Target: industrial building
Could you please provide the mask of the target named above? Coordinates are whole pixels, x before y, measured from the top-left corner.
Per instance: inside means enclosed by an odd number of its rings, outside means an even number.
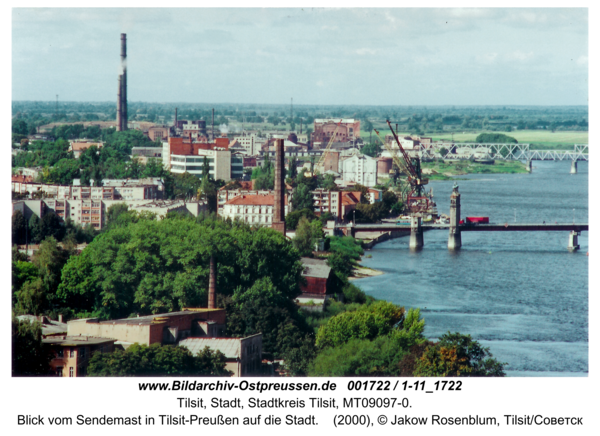
[[[350,119],[342,119],[340,124],[340,119],[331,118],[329,119],[314,119],[314,130],[312,134],[312,139],[313,143],[322,143],[327,144],[333,136],[333,142],[352,142],[360,138],[360,120]]]

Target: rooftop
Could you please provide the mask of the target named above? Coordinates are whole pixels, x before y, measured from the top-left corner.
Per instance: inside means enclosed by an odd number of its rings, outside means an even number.
[[[104,338],[100,337],[82,336],[60,336],[56,337],[51,337],[41,340],[45,344],[68,346],[95,345],[107,343],[114,343],[115,339]]]
[[[99,321],[98,318],[91,318],[69,321],[72,322],[96,322],[102,324],[118,324],[141,325],[149,325],[164,322],[165,318],[187,315],[194,313],[199,313],[213,311],[221,311],[225,309],[216,309],[200,308],[198,309],[187,309],[182,311],[151,315],[134,317],[135,318],[127,318],[104,321]]]
[[[331,267],[328,266],[326,261],[318,259],[306,258],[301,258],[304,269],[301,275],[308,277],[323,278],[327,279],[330,275]]]
[[[235,205],[255,205],[274,206],[274,194],[259,194],[257,195],[240,195],[228,201],[224,204]],[[287,197],[285,195],[285,204],[288,205]]]
[[[42,335],[44,336],[62,334],[67,334],[67,324],[63,323],[53,320],[51,320],[44,316],[39,317],[32,315],[21,315],[16,317],[21,321],[27,320],[32,323],[36,321],[40,321],[42,328]]]
[[[239,358],[241,353],[241,342],[242,338],[186,338],[178,343],[178,345],[186,348],[195,355],[206,347],[208,346],[213,350],[218,350],[225,355],[226,358],[231,359]]]

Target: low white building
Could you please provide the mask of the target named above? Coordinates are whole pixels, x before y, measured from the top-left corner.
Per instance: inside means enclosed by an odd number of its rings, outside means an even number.
[[[354,154],[354,155],[346,159],[341,162],[342,172],[342,180],[345,182],[354,182],[371,188],[377,184],[377,159],[366,155],[358,154]]]
[[[230,218],[232,221],[237,219],[251,225],[270,226],[273,220],[274,198],[274,194],[260,194],[256,195],[240,195],[228,201],[223,205],[222,214],[223,218]],[[285,198],[284,214],[287,215],[289,208],[287,194]]]

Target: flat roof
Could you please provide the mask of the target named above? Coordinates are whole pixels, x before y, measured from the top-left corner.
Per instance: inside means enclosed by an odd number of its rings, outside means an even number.
[[[142,316],[131,318],[127,318],[111,320],[100,321],[96,318],[92,318],[69,321],[72,322],[97,322],[100,324],[118,324],[141,325],[150,325],[154,323],[162,322],[161,318],[166,318],[192,314],[197,313],[204,313],[212,311],[223,311],[226,309],[220,308],[213,309],[203,308],[192,309],[175,312],[173,312],[158,314]]]
[[[330,275],[331,267],[328,266],[326,261],[324,260],[308,258],[303,257],[301,259],[304,269],[301,275],[308,277],[323,278],[327,279]]]
[[[72,346],[95,345],[107,343],[113,343],[117,340],[113,339],[100,337],[80,336],[67,336],[63,337],[52,337],[41,340],[45,344],[67,346]]]

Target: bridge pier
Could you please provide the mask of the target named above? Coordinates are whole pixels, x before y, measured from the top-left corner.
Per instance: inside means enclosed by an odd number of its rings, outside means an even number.
[[[458,191],[458,186],[459,185],[455,184],[450,198],[451,202],[450,209],[450,224],[449,229],[448,250],[459,250],[462,244],[461,235],[461,231],[459,226],[460,218],[460,194]]]
[[[582,233],[578,231],[570,231],[569,236],[568,247],[569,251],[575,251],[579,249],[580,247],[578,243],[578,236]]]
[[[409,248],[412,250],[417,250],[422,248],[424,244],[423,235],[423,230],[421,224],[421,217],[417,216],[411,216],[411,228],[409,244]]]
[[[577,174],[577,161],[575,160],[573,160],[571,164],[570,174]]]
[[[531,173],[532,171],[532,163],[531,159],[528,159],[526,163],[526,170]]]

